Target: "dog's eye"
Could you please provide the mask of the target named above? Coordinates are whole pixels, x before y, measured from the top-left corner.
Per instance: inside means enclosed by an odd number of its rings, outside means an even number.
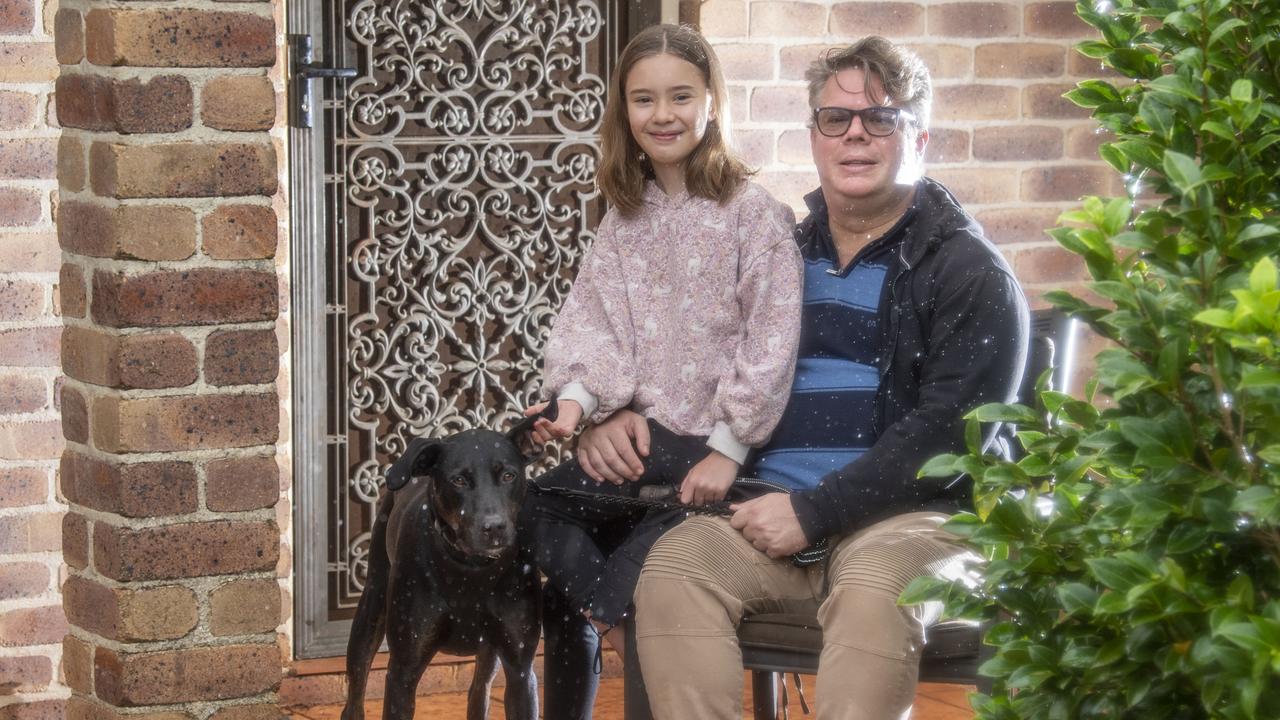
[[[501,481],[504,483],[509,483],[513,482],[516,478],[515,474],[510,471],[505,471],[501,476]]]
[[[468,482],[466,477],[462,475],[455,475],[449,478],[449,482],[456,487],[463,488],[468,487]]]

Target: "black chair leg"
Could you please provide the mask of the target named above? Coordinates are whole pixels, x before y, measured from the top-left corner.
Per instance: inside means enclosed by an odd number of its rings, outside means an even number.
[[[776,673],[762,670],[753,670],[752,675],[753,720],[776,720],[777,714],[777,708]]]

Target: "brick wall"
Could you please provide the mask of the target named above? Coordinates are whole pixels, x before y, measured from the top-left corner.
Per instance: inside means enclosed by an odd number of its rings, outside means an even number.
[[[59,414],[59,328],[57,285],[60,259],[52,217],[56,198],[55,168],[58,131],[53,115],[52,90],[57,71],[53,41],[54,1],[10,0],[0,3],[0,717],[40,717],[58,712],[67,690],[57,681],[62,642],[66,629],[59,594],[61,556],[60,533],[62,507],[55,491],[55,472],[63,444]]]
[[[1097,75],[1100,67],[1070,49],[1092,30],[1074,16],[1074,1],[990,2],[811,2],[764,0],[710,0],[700,5],[700,24],[722,60],[728,80],[734,129],[740,148],[761,171],[759,179],[779,197],[802,209],[801,196],[816,186],[805,123],[808,109],[803,72],[810,61],[826,48],[874,33],[908,44],[926,60],[934,79],[935,97],[926,172],[949,187],[1001,247],[1039,307],[1039,294],[1082,279],[1082,265],[1044,234],[1062,210],[1074,206],[1083,194],[1118,193],[1117,176],[1096,157],[1099,136],[1087,114],[1059,97],[1079,80]]]
[[[61,525],[66,578],[61,590],[68,632],[56,631],[68,699],[60,712],[72,718],[107,717],[159,707],[191,718],[272,717],[288,645],[278,633],[286,614],[288,503],[282,502],[283,426],[281,361],[284,297],[280,190],[284,173],[279,115],[281,7],[268,1],[150,5],[63,0],[56,11],[57,118],[63,129],[57,156],[58,205],[56,238],[63,251],[58,277],[64,327],[60,335],[62,427],[66,445],[59,464],[60,488],[68,509]]]

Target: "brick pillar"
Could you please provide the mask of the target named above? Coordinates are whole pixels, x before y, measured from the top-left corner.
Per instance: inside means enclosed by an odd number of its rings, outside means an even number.
[[[274,199],[279,189],[276,5],[267,2],[141,8],[91,0],[63,0],[56,16],[57,116],[64,130],[57,156],[61,198],[57,226],[64,261],[61,272],[64,435],[67,441],[60,468],[61,489],[69,506],[62,528],[67,577],[62,600],[70,629],[63,646],[63,668],[71,693],[66,715],[76,720],[159,714],[179,719],[272,717],[286,649],[276,632],[282,621],[281,496],[277,454],[281,416],[278,390],[280,294],[275,257],[280,235]]]

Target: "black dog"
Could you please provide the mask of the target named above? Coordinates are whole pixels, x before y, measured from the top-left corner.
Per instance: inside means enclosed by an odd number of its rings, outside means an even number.
[[[538,716],[537,681],[532,666],[540,634],[539,574],[516,547],[516,523],[525,489],[525,466],[533,452],[521,452],[523,437],[539,416],[554,420],[556,405],[553,401],[544,415],[525,418],[505,435],[487,430],[469,430],[442,440],[415,438],[387,472],[388,492],[380,503],[372,532],[367,583],[357,607],[347,650],[348,697],[341,720],[363,720],[363,702],[370,664],[385,634],[389,649],[383,719],[407,720],[413,717],[418,680],[438,649],[457,655],[476,655],[474,676],[469,691],[467,720],[487,718],[490,686],[500,658],[506,678],[505,703],[507,720],[534,720]]]

